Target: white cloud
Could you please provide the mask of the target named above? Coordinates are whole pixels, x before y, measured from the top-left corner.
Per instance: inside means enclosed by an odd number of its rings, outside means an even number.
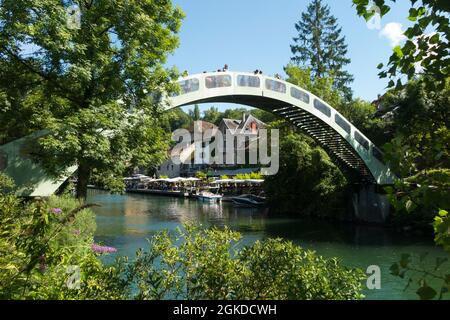
[[[386,37],[390,42],[392,47],[398,46],[401,42],[405,40],[406,38],[402,30],[402,23],[392,22],[387,24],[386,25],[386,26],[381,30],[379,35],[382,37]]]

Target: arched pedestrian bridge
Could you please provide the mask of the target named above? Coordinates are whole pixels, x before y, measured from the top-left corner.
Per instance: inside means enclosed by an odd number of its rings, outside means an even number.
[[[181,91],[179,95],[167,99],[167,105],[169,109],[193,104],[214,102],[233,103],[246,105],[262,109],[275,114],[292,123],[316,140],[327,152],[332,159],[352,181],[386,185],[393,183],[394,174],[390,170],[382,161],[382,153],[367,137],[331,106],[311,93],[299,87],[284,81],[263,75],[240,72],[216,72],[199,74],[183,78],[180,82]]]
[[[275,114],[289,121],[316,140],[327,152],[332,159],[347,176],[354,182],[370,184],[387,185],[393,183],[394,175],[382,161],[382,155],[378,148],[360,131],[331,106],[306,90],[282,80],[263,75],[241,72],[215,72],[188,76],[180,80],[181,92],[177,95],[165,98],[164,105],[168,109],[194,104],[216,102],[242,104],[262,109]],[[21,152],[29,137],[25,137],[16,141],[0,146],[0,156],[5,164],[1,169],[15,179],[23,195],[40,196],[46,196],[55,192],[65,179],[56,180],[47,176],[44,171]],[[72,167],[66,170],[69,176],[75,171],[77,167]]]

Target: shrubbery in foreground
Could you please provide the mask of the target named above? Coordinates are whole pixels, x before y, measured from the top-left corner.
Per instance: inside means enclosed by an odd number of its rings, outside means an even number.
[[[179,231],[177,237],[172,237],[166,232],[159,233],[150,239],[148,251],[139,250],[134,260],[129,262],[127,258],[118,258],[115,264],[106,267],[97,257],[102,254],[114,252],[114,248],[94,244],[95,218],[89,207],[68,196],[57,197],[25,203],[18,198],[0,193],[0,299],[230,299],[361,299],[363,272],[342,267],[336,259],[325,259],[288,242],[279,239],[263,241],[241,249],[236,248],[241,235],[228,229],[205,229],[187,225]],[[79,270],[79,282],[69,278],[75,275],[73,267]]]
[[[240,250],[235,245],[242,235],[226,228],[222,230],[215,228],[207,229],[186,225],[184,230],[179,230],[176,238],[170,237],[167,232],[163,232],[150,239],[149,252],[138,251],[135,262],[126,267],[127,282],[136,284],[138,289],[134,296],[137,299],[159,299],[170,298],[193,299],[238,299],[249,300],[272,299],[276,300],[289,299],[297,300],[310,299],[363,299],[361,292],[364,275],[360,270],[351,270],[341,266],[336,259],[324,259],[313,252],[304,250],[290,242],[279,239],[272,239],[256,243]]]
[[[95,229],[95,220],[93,212],[76,200],[69,197],[52,197],[46,200],[40,200],[27,204],[20,201],[14,196],[0,194],[0,299],[112,299],[122,297],[122,288],[118,286],[119,282],[117,268],[104,266],[98,258],[98,254],[93,249],[93,236]],[[70,271],[72,265],[80,269],[80,289],[70,289]]]

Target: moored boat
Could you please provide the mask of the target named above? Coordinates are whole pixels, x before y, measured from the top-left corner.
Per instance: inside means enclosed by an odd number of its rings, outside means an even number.
[[[252,195],[248,194],[250,195],[243,195],[235,197],[232,198],[232,200],[235,205],[244,206],[255,207],[259,207],[264,206],[265,202],[265,198],[263,197]]]
[[[222,200],[222,196],[209,192],[201,192],[201,193],[196,195],[196,198],[201,201],[210,202],[217,202]]]

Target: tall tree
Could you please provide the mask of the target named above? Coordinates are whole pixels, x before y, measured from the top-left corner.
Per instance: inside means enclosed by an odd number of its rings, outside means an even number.
[[[176,129],[180,129],[182,128],[186,129],[192,126],[193,119],[192,118],[189,114],[185,112],[180,108],[175,109],[165,113],[164,116],[164,124],[165,122],[164,128],[168,131],[172,132],[176,130]]]
[[[163,67],[167,56],[178,46],[177,35],[183,15],[180,9],[174,8],[170,0],[100,0],[96,1],[22,0],[2,0],[0,8],[0,57],[12,65],[21,65],[19,72],[25,71],[39,80],[36,86],[40,91],[33,100],[28,102],[33,116],[33,122],[41,127],[50,129],[51,134],[39,140],[39,152],[47,169],[54,172],[70,165],[78,164],[77,196],[86,197],[88,179],[94,170],[107,176],[119,176],[129,164],[142,165],[160,158],[164,140],[158,127],[158,122],[154,115],[158,114],[162,93],[175,91],[172,80],[177,79],[177,71]]]
[[[191,118],[195,121],[199,121],[201,117],[200,112],[199,106],[197,104],[195,105],[193,110],[189,110],[189,114]]]
[[[334,78],[334,87],[343,93],[344,97],[350,101],[353,92],[349,86],[353,80],[353,76],[343,68],[352,61],[347,57],[347,46],[345,41],[345,37],[341,35],[343,29],[338,26],[337,19],[330,12],[329,6],[322,3],[322,0],[313,0],[309,5],[306,12],[302,12],[301,19],[294,25],[299,35],[293,39],[295,43],[290,47],[293,55],[291,60],[300,66],[311,68],[311,76],[321,78],[331,76]]]
[[[204,111],[204,113],[203,120],[214,124],[218,125],[219,123],[222,118],[222,114],[218,109],[218,108],[214,106],[209,109]]]

